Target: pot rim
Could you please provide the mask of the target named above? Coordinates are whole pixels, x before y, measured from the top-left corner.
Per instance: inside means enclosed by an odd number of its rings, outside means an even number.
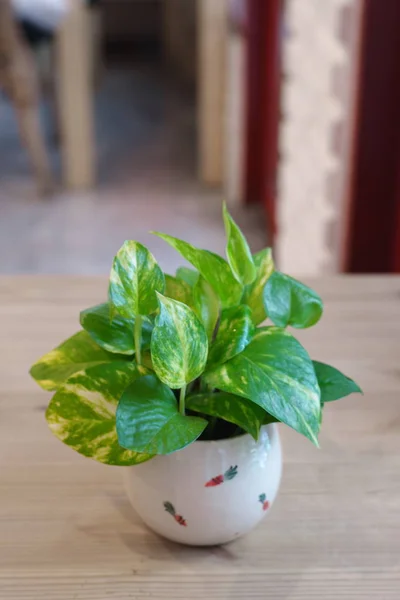
[[[245,438],[249,438],[256,444],[260,442],[260,435],[256,441],[249,433],[245,432],[241,434],[234,437],[228,438],[224,438],[217,440],[202,440],[198,439],[189,446],[196,444],[211,444],[219,444],[217,445],[232,443],[241,441]],[[260,433],[264,431],[269,432],[272,436],[277,430],[277,424],[276,422],[263,425],[260,429]],[[180,450],[176,452],[180,452]],[[184,450],[185,448],[181,449]]]

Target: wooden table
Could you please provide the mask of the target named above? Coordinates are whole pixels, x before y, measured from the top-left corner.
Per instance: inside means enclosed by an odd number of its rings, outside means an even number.
[[[26,373],[35,359],[78,328],[78,310],[99,302],[106,296],[106,280],[51,277],[0,278],[0,286],[0,598],[6,600],[200,599],[343,600],[398,600],[400,596],[400,279],[387,277],[336,278],[318,281],[315,286],[326,300],[326,313],[319,327],[298,333],[314,357],[331,362],[356,378],[365,390],[365,396],[352,398],[326,407],[320,450],[282,425],[285,465],[281,493],[268,519],[250,535],[223,548],[191,549],[161,540],[145,528],[134,514],[122,489],[120,469],[100,465],[79,456],[50,435],[43,414],[50,396],[36,387]]]

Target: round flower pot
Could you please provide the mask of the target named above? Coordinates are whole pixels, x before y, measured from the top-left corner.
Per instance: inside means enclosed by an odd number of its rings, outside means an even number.
[[[229,542],[249,532],[267,515],[277,494],[280,482],[282,466],[281,446],[277,426],[273,424],[262,427],[257,443],[249,434],[218,441],[197,441],[183,450],[167,456],[160,456],[142,464],[124,469],[126,488],[133,507],[148,527],[160,535],[173,541],[191,545],[217,545]]]

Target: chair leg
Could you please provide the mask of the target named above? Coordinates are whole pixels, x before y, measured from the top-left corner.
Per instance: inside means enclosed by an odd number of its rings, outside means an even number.
[[[21,34],[14,17],[11,0],[0,0],[0,56],[2,60],[0,64],[0,83],[13,105],[16,114],[22,142],[26,148],[35,173],[40,194],[49,194],[53,187],[50,165],[41,128],[39,115],[40,89],[38,70],[32,51]]]
[[[27,150],[36,178],[39,194],[45,196],[50,195],[54,189],[54,185],[50,166],[46,148],[41,129],[38,106],[30,105],[24,105],[26,106],[16,107],[16,113],[21,139]]]

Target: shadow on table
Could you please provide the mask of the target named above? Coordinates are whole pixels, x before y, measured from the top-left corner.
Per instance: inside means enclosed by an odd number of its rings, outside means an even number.
[[[254,560],[260,548],[260,535],[264,538],[262,532],[256,530],[251,534],[223,546],[197,547],[187,546],[172,542],[157,535],[143,523],[132,507],[128,499],[120,496],[110,496],[110,500],[123,517],[135,527],[135,532],[120,533],[119,536],[124,545],[135,555],[140,554],[153,573],[165,572],[166,563],[174,564],[170,577],[178,576],[183,585],[186,577],[196,580],[197,587],[202,587],[205,598],[215,586],[222,586],[226,598],[245,598],[250,590],[257,590],[257,596],[266,600],[290,600],[302,580],[302,587],[311,567],[315,569],[318,562],[317,557],[306,565],[302,562],[295,570],[289,568],[283,563],[278,567]],[[134,575],[141,575],[135,569]]]

